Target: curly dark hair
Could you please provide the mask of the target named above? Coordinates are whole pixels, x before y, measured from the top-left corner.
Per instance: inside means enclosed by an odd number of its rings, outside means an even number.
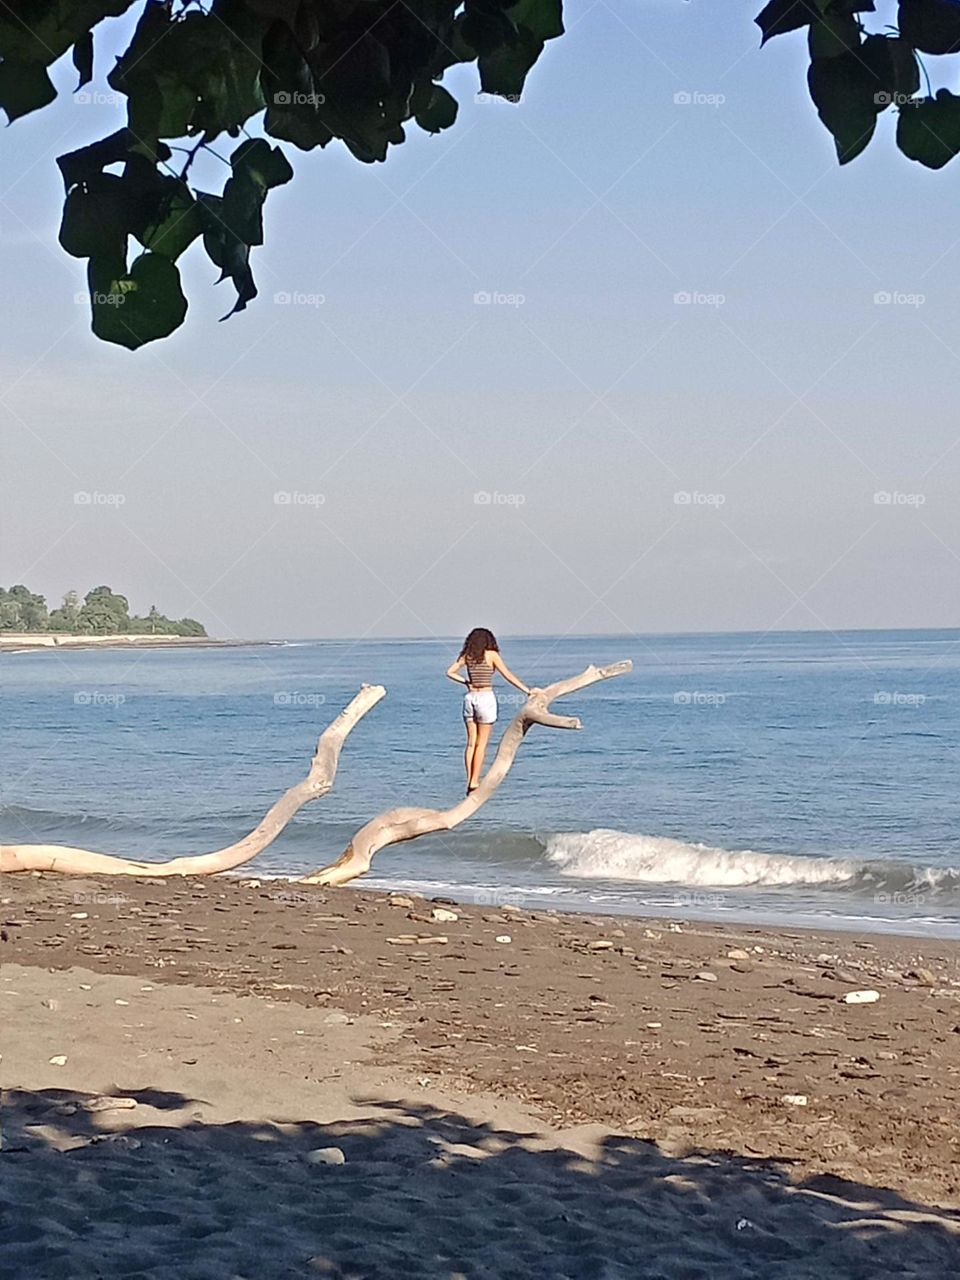
[[[490,650],[499,652],[499,646],[496,638],[492,631],[486,628],[474,628],[468,633],[462,647],[461,656],[472,663],[479,663],[483,661],[486,651]]]

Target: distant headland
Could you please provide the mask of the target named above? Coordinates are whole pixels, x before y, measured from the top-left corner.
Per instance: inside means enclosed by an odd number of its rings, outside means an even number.
[[[81,597],[78,591],[68,591],[59,607],[49,610],[44,596],[20,584],[0,589],[0,650],[101,647],[161,647],[177,645],[216,645],[238,643],[211,639],[200,622],[191,618],[169,619],[152,604],[145,616],[131,615],[127,598],[106,586],[96,586]]]

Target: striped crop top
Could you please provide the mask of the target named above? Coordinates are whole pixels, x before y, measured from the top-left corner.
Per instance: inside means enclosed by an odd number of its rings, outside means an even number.
[[[491,663],[485,660],[475,663],[465,658],[468,682],[472,688],[479,689],[492,688],[492,681],[494,669]]]

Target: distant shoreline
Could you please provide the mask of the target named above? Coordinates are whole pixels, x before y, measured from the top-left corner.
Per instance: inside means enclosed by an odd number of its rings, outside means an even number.
[[[63,649],[190,648],[208,648],[245,647],[281,643],[276,641],[229,639],[219,639],[210,637],[143,634],[120,634],[100,636],[71,633],[0,633],[0,653],[47,651]]]

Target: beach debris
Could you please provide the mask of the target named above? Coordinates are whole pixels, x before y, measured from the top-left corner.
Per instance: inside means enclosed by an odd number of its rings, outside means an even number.
[[[645,1026],[649,1029],[662,1029],[662,1022],[648,1022]]]
[[[926,968],[919,968],[914,970],[908,971],[905,975],[908,979],[912,979],[925,986],[935,987],[937,983],[936,975],[930,970]]]
[[[324,1022],[327,1025],[348,1025],[353,1023],[353,1019],[348,1015],[341,1012],[332,1012],[325,1017]]]
[[[733,960],[748,960],[750,957],[750,953],[741,948],[733,948],[726,953],[728,959]]]
[[[115,1005],[122,1006],[128,1006],[130,1002],[121,998],[116,998],[114,1001]]]
[[[260,879],[253,878],[247,880],[241,881],[241,887],[249,889],[256,889],[260,888],[262,883]]]
[[[90,1113],[97,1113],[112,1110],[124,1110],[136,1108],[138,1104],[135,1098],[124,1096],[113,1096],[99,1095],[75,1102],[71,1101],[63,1104],[56,1108],[58,1114],[65,1115],[71,1115],[79,1111]]]
[[[441,922],[455,922],[459,920],[459,915],[454,911],[441,907],[436,907],[431,911],[431,916],[434,921]]]
[[[91,984],[85,983],[79,983],[79,989],[81,990],[88,991],[92,989]]]
[[[391,906],[410,909],[414,908],[415,904],[414,900],[407,895],[397,894],[393,894],[388,897],[388,902]]]
[[[44,999],[40,1002],[42,1006],[53,1011],[58,1011],[60,1008],[60,1002],[56,999]]]
[[[808,1102],[808,1096],[804,1094],[787,1094],[782,1096],[781,1100],[783,1104],[793,1106],[806,1106]]]
[[[409,946],[442,945],[447,944],[449,940],[446,935],[399,935],[385,939],[389,944]]]
[[[613,942],[607,939],[599,939],[588,943],[587,949],[595,952],[612,950],[614,946]]]
[[[718,981],[717,975],[713,972],[704,970],[697,972],[694,976],[696,981],[697,980],[708,982],[714,982]]]
[[[67,1061],[67,1056],[62,1054],[53,1056],[49,1060],[49,1065],[64,1066]]]
[[[843,998],[843,1002],[847,1004],[863,1004],[874,1003],[880,999],[880,993],[874,990],[866,989],[848,992]]]
[[[325,1147],[312,1150],[306,1154],[306,1162],[316,1165],[337,1166],[343,1165],[347,1162],[344,1152],[338,1147]]]
[[[497,935],[495,941],[501,944],[509,944],[513,941],[511,935],[505,934]]]
[[[77,912],[71,914],[70,919],[83,920],[88,918],[88,912]]]

